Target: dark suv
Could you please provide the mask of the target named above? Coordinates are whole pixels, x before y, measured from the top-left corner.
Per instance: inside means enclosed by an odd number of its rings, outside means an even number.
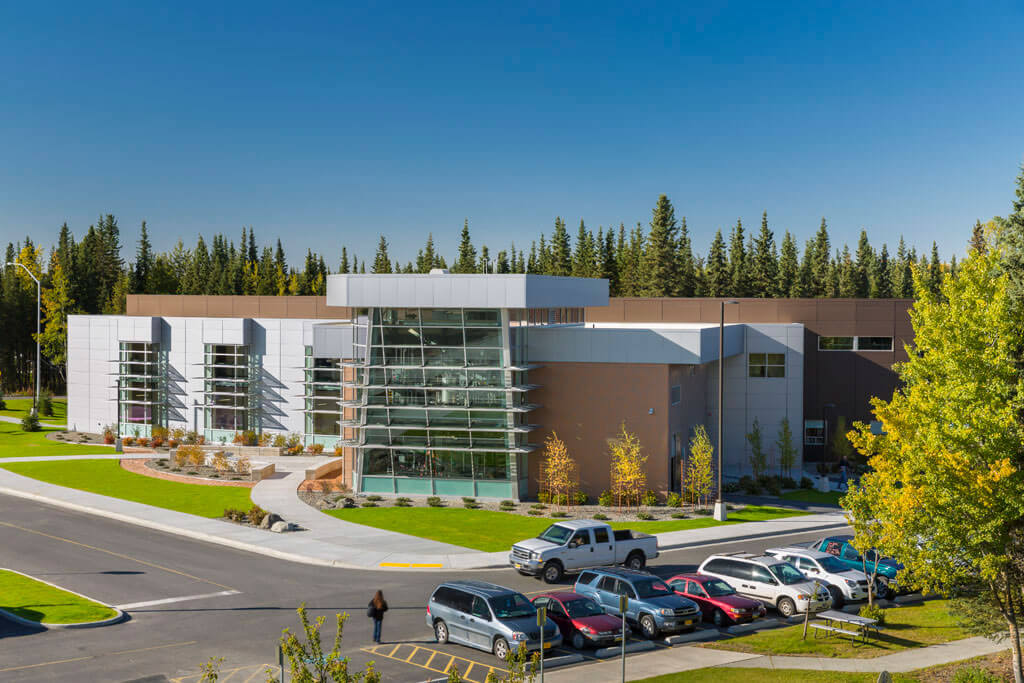
[[[693,631],[702,618],[699,606],[693,601],[678,595],[661,579],[649,573],[620,568],[585,570],[578,578],[573,590],[596,600],[608,614],[619,615],[619,597],[625,595],[628,599],[626,613],[627,622],[638,625],[644,636],[653,639],[663,632]]]

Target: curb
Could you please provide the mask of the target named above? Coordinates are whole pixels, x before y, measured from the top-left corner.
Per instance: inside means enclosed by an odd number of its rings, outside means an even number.
[[[678,542],[663,546],[659,545],[658,552],[683,549],[750,540],[802,533],[845,528],[849,526],[846,522],[824,522],[819,525],[807,527],[792,531],[780,531],[754,533],[731,537],[719,540],[684,542]]]
[[[114,616],[104,620],[92,622],[66,623],[58,623],[38,622],[22,617],[0,607],[0,616],[21,625],[34,628],[41,627],[48,630],[71,629],[80,629],[100,627],[115,624],[127,619],[128,615],[123,611],[116,607],[50,582],[10,568],[0,567],[2,570],[11,572],[50,586],[64,592],[69,593],[116,611]]]

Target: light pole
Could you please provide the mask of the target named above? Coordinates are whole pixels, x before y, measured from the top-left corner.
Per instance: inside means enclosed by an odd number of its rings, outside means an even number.
[[[726,503],[723,497],[723,423],[724,369],[724,312],[726,304],[738,304],[738,301],[730,300],[721,300],[720,305],[720,321],[718,359],[718,405],[717,428],[717,494],[714,509],[714,520],[725,521],[727,517]]]
[[[21,263],[16,261],[6,263],[7,266],[21,266],[29,276],[35,283],[37,287],[37,322],[36,343],[35,390],[35,394],[32,413],[38,417],[38,408],[40,392],[40,373],[41,369],[40,336],[41,306],[41,287],[40,282],[34,275],[28,267]]]

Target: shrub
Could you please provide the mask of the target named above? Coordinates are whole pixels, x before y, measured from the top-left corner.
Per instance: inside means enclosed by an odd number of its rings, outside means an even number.
[[[196,445],[183,445],[175,452],[174,459],[175,464],[180,467],[184,467],[196,461],[197,457],[201,457],[205,460],[201,449]]]
[[[885,624],[885,610],[877,605],[874,606],[865,604],[859,610],[858,614],[863,617],[876,620],[878,625],[880,626]]]
[[[482,506],[474,500],[470,499],[468,500],[464,499],[463,504],[464,504],[464,508],[469,509],[478,509]]]
[[[538,502],[546,504],[552,502],[550,493],[546,491],[542,491],[538,493]]]
[[[594,519],[600,521],[605,521],[610,519],[610,517],[609,516],[599,512],[592,515],[593,520]]]
[[[38,413],[43,416],[52,417],[53,415],[53,408],[52,395],[48,392],[41,392],[38,403]]]
[[[287,440],[284,434],[277,434],[273,437],[272,446],[276,448],[287,448]]]
[[[178,472],[182,471],[182,468],[180,467],[175,466],[170,469],[171,472]]]
[[[251,471],[251,466],[250,459],[246,456],[239,456],[235,462],[234,468],[236,473],[244,475],[248,475]]]
[[[0,410],[6,410],[7,408],[6,403],[1,394],[0,397]]]
[[[641,500],[641,504],[646,507],[652,507],[658,505],[658,498],[657,494],[653,491],[647,490],[642,496]]]
[[[678,494],[674,492],[670,492],[667,496],[666,502],[666,506],[676,508],[681,507],[682,503],[682,497]]]
[[[771,481],[767,484],[766,491],[769,495],[776,496],[780,496],[782,492],[779,483],[774,481]]]
[[[175,449],[179,447],[180,443],[181,442],[176,439],[172,438],[168,440],[167,444],[170,449]]]
[[[160,448],[163,444],[163,440],[157,437],[153,437],[150,442],[150,445],[154,448]]]
[[[735,494],[741,492],[741,485],[737,482],[724,482],[722,487],[723,493]]]
[[[670,515],[672,519],[685,519],[689,516],[685,513],[681,512],[675,512]]]
[[[406,497],[399,497],[395,499],[394,504],[397,507],[408,507],[412,506],[412,500]]]
[[[127,436],[122,439],[122,444],[125,446],[130,446],[134,445],[135,441],[135,437],[129,436]]]
[[[563,518],[570,517],[568,513],[564,511],[555,511],[550,514],[550,517],[555,518]]]
[[[34,414],[30,412],[21,419],[21,426],[23,431],[32,432],[40,431],[41,427],[38,417]]]
[[[589,499],[586,493],[582,491],[578,491],[573,494],[575,505],[583,505],[587,504]]]
[[[694,510],[694,513],[698,515],[711,515],[712,513],[711,509],[705,508],[698,508]]]
[[[198,472],[194,470],[190,470],[186,472],[187,475],[191,475],[193,476],[198,475]]]
[[[189,454],[189,462],[192,466],[197,468],[202,467],[206,464],[206,456],[202,449],[195,445],[193,452],[192,450]]]
[[[599,505],[603,507],[611,507],[613,504],[613,496],[611,491],[606,490],[601,493],[598,499]]]
[[[761,493],[761,485],[751,477],[746,475],[740,478],[739,484],[742,491],[748,495],[757,495]]]
[[[259,438],[254,430],[244,430],[246,431],[236,432],[233,439],[233,443],[243,446],[257,446],[259,442]]]
[[[436,496],[431,496],[426,499],[428,507],[444,507],[444,503],[440,497]]]
[[[801,478],[799,485],[800,489],[809,490],[813,489],[814,485],[812,480],[806,476]]]
[[[528,514],[532,516],[539,516],[543,514],[541,510],[535,509],[531,509],[527,511],[527,515]]]
[[[648,521],[654,519],[654,515],[650,513],[645,511],[640,511],[642,512],[637,513],[637,518],[641,520]]]
[[[795,481],[792,477],[786,476],[781,479],[781,484],[782,488],[791,489],[797,488],[797,485]]]
[[[259,526],[267,515],[267,511],[256,505],[254,503],[248,512],[248,518],[250,523],[256,526]]]
[[[109,445],[115,443],[116,438],[115,429],[116,429],[114,425],[108,425],[103,427],[102,435],[104,442]]]
[[[342,456],[344,452],[344,447],[339,444],[336,444],[334,448],[334,452],[335,456]]]
[[[515,507],[515,501],[506,499],[501,501],[500,504],[501,507]]]
[[[321,479],[319,480],[315,480],[314,486],[319,489],[322,494],[326,496],[328,494],[333,490],[334,486],[334,481],[327,479]]]
[[[228,459],[223,451],[219,451],[214,454],[211,462],[212,466],[219,472],[225,472],[230,469],[230,465]]]
[[[221,475],[220,474],[215,472],[209,475],[210,478],[220,478]]]
[[[323,453],[324,448],[323,444],[315,443],[310,445],[308,451],[314,455],[319,455]]]
[[[185,429],[181,428],[176,428],[171,430],[168,436],[170,438],[180,442],[186,437],[186,433]]]
[[[542,503],[534,503],[529,506],[533,509],[540,510],[546,510],[548,506]]]
[[[162,441],[166,441],[169,436],[168,429],[163,427],[154,426],[151,430],[151,436],[153,440],[159,439]]]
[[[378,507],[378,503],[374,501],[370,501],[368,500],[361,503],[361,507],[366,508],[371,508]]]
[[[462,500],[465,503],[475,503],[477,499],[470,497],[463,497]]]
[[[383,500],[382,496],[374,494],[375,495],[370,495],[366,497],[368,501],[374,502],[378,502],[382,500]]]
[[[223,513],[223,516],[231,521],[236,522],[240,522],[244,519],[246,514],[243,510],[231,508],[226,508]]]
[[[980,667],[970,666],[972,667],[961,668],[956,671],[951,679],[951,683],[998,683],[1001,679],[997,676],[986,670]]]
[[[286,452],[291,455],[297,455],[302,452],[303,448],[302,442],[303,436],[294,432],[287,435],[285,442]]]
[[[137,440],[137,445],[144,447],[148,447],[150,444],[150,439],[146,437],[139,437]]]

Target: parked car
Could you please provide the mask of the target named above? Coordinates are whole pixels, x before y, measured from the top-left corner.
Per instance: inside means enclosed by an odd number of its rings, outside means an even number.
[[[812,549],[795,547],[766,549],[765,553],[791,564],[809,578],[824,581],[830,593],[835,607],[841,607],[848,601],[857,601],[867,599],[868,579],[864,573],[841,562],[833,555]]]
[[[558,582],[565,572],[576,572],[582,569],[622,564],[631,569],[639,571],[646,566],[647,561],[658,557],[657,538],[651,535],[625,530],[614,530],[607,524],[591,520],[569,520],[551,525],[537,537],[513,544],[509,557],[509,563],[523,575],[541,575],[546,583]]]
[[[546,607],[548,617],[558,625],[564,642],[570,642],[574,648],[599,647],[612,645],[622,641],[622,628],[621,619],[607,614],[597,602],[588,596],[568,591],[544,593],[532,599],[535,608]],[[630,631],[627,625],[627,636]]]
[[[705,619],[710,619],[716,627],[723,627],[735,624],[747,623],[766,615],[766,608],[761,601],[740,596],[730,584],[719,578],[697,574],[680,574],[669,579],[667,583],[678,594],[697,603]]]
[[[862,555],[851,543],[853,536],[830,536],[813,543],[808,547],[834,556],[839,561],[849,568],[862,571],[869,576],[877,570],[875,586],[875,595],[880,598],[888,598],[896,594],[899,590],[898,573],[904,567],[894,559],[883,557],[875,550],[869,550]]]
[[[536,609],[528,599],[517,591],[494,584],[480,581],[459,580],[442,583],[432,593],[427,606],[426,625],[433,630],[437,643],[453,642],[491,652],[500,660],[505,661],[512,649],[524,644],[528,650],[537,650],[541,648],[540,629],[537,624]],[[562,639],[557,624],[549,618],[544,624],[544,649],[560,646]]]
[[[824,586],[817,587],[793,566],[770,556],[758,556],[751,553],[726,553],[709,556],[698,568],[698,574],[720,578],[733,586],[740,595],[763,601],[776,607],[783,616],[788,617],[799,612],[816,612],[830,608],[833,600]]]
[[[626,613],[627,623],[637,625],[644,636],[653,639],[665,632],[693,631],[702,618],[699,606],[693,601],[678,595],[661,579],[651,574],[623,568],[607,568],[583,571],[579,576],[574,587],[575,592],[591,597],[600,604],[606,613],[621,616],[619,609],[619,596],[625,595],[628,599]]]

